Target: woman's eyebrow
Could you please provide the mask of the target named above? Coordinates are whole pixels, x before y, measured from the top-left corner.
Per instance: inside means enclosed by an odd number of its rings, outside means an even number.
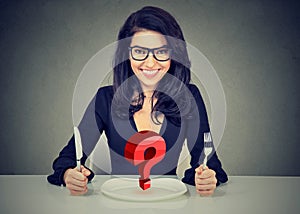
[[[145,49],[151,49],[149,50],[156,49],[163,48],[167,47],[167,44],[154,48],[151,48],[145,47],[138,45],[134,45],[130,47],[137,47]]]

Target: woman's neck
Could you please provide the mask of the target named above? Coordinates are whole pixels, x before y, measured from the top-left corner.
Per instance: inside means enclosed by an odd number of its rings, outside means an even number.
[[[143,84],[141,84],[141,89],[142,87],[143,94],[145,98],[150,98],[152,97],[156,87],[156,85],[154,86],[150,85],[152,86],[147,86]]]
[[[144,98],[152,98],[153,95],[153,91],[146,91],[148,92],[143,92],[144,96]]]

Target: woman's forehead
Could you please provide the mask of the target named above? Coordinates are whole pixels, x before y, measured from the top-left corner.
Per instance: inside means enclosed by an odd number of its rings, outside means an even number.
[[[163,46],[168,44],[167,43],[166,38],[161,34],[155,31],[146,30],[144,31],[136,32],[133,36],[131,41],[131,45],[129,46],[138,46],[150,48],[155,48]]]

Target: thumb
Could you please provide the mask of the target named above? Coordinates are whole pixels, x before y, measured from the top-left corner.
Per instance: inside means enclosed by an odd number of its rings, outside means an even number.
[[[201,165],[195,169],[195,173],[199,175],[203,172],[203,166]]]
[[[200,165],[200,166],[195,169],[195,172],[199,174],[199,175],[205,170],[209,169],[206,165],[203,169],[203,164]]]
[[[91,174],[90,170],[89,170],[83,166],[81,166],[81,171],[84,176],[89,176]]]

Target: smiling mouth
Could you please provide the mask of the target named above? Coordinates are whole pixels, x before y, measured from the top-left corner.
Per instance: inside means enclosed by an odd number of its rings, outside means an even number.
[[[161,70],[159,69],[150,70],[140,69],[143,74],[147,77],[153,77]]]

